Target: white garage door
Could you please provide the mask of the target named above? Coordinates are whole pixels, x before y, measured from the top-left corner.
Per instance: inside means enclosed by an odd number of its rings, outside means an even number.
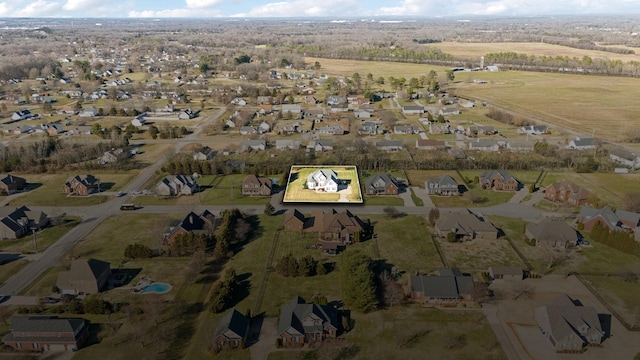
[[[52,351],[66,351],[66,346],[63,344],[52,344],[50,345],[49,346],[49,350]]]

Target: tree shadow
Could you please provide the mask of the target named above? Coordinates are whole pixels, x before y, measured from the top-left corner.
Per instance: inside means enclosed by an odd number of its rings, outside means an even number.
[[[234,306],[249,296],[250,292],[251,284],[249,280],[252,274],[248,272],[246,273],[240,274],[236,276],[236,284],[233,289],[233,291],[230,297],[231,299],[230,305]]]
[[[200,272],[201,276],[197,279],[196,284],[202,284],[211,283],[216,281],[220,278],[220,274],[225,265],[227,261],[226,259],[217,259],[210,261],[205,265],[204,269]]]
[[[250,325],[249,329],[245,343],[245,346],[250,346],[258,342],[260,338],[260,335],[265,316],[265,312],[264,312],[252,317],[250,320]]]

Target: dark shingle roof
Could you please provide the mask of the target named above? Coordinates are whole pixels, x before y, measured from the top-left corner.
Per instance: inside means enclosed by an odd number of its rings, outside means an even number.
[[[244,338],[246,337],[249,326],[249,319],[235,309],[225,315],[220,321],[216,329],[216,337],[222,334],[227,331],[231,331],[239,337]]]

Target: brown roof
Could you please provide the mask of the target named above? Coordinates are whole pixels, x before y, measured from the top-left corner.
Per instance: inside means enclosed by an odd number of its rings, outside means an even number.
[[[418,139],[417,142],[417,146],[420,147],[445,147],[445,141],[441,140],[427,139]]]

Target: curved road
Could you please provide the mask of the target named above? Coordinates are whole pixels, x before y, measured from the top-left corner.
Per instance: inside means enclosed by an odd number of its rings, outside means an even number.
[[[12,295],[19,293],[49,268],[53,266],[79,241],[89,234],[99,224],[108,217],[118,213],[122,198],[115,198],[100,205],[77,208],[56,208],[60,211],[66,211],[70,214],[82,216],[83,221],[63,236],[55,243],[47,248],[39,257],[9,279],[0,288],[0,294]],[[156,162],[146,168],[122,190],[128,193],[140,188],[153,177],[167,159],[165,156],[160,156]],[[227,111],[226,107],[222,107],[216,114],[205,119],[197,129],[187,136],[187,140],[195,140],[207,124],[214,121]],[[177,154],[189,141],[184,142],[177,142],[174,149]]]

